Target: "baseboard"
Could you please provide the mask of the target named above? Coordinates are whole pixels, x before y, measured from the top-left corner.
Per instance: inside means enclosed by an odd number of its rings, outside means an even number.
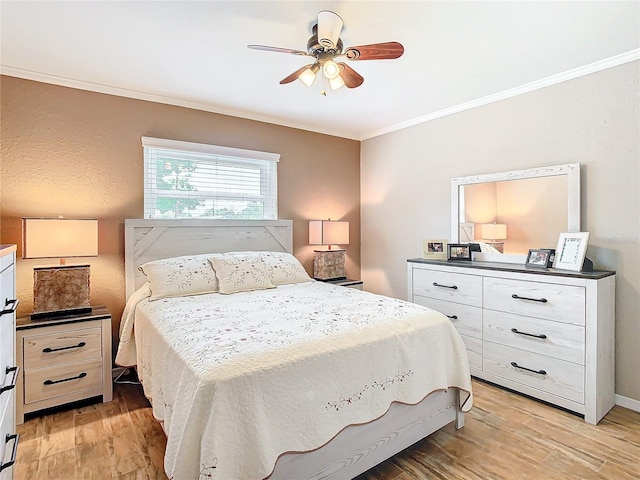
[[[615,404],[622,407],[638,412],[640,412],[640,400],[631,399],[631,398],[616,394],[615,397]]]

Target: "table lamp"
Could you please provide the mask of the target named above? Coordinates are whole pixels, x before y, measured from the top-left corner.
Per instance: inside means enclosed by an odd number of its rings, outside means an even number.
[[[333,245],[345,245],[349,244],[349,222],[343,221],[334,221],[330,220],[315,220],[309,221],[309,245],[326,245],[327,249],[323,250],[319,249],[314,250],[314,279],[323,281],[339,279],[345,279],[345,250],[340,248],[336,249],[332,248]]]
[[[498,241],[507,239],[507,224],[499,224],[494,222],[489,224],[482,224],[481,229],[482,236],[483,240],[487,240],[486,244],[487,243],[491,244],[501,253],[503,253],[503,247],[504,243]]]
[[[23,240],[22,257],[26,259],[59,258],[59,265],[34,267],[34,309],[31,319],[44,318],[91,311],[90,300],[90,264],[66,264],[65,258],[74,257],[92,257],[98,255],[98,219],[46,218],[23,218]]]

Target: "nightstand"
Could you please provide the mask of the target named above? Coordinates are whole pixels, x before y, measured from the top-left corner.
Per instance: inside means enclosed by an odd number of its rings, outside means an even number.
[[[322,282],[326,283],[339,286],[343,286],[356,289],[363,290],[363,281],[359,280],[348,279],[344,279],[328,280]]]
[[[16,355],[20,373],[18,377],[16,392],[16,424],[24,423],[24,414],[93,397],[102,396],[102,402],[112,401],[111,334],[111,316],[104,306],[97,306],[87,313],[32,320],[29,316],[16,319]]]

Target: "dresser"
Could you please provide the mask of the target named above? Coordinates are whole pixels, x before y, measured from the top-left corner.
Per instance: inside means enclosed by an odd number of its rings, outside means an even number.
[[[583,415],[587,423],[596,424],[614,406],[615,271],[576,272],[528,268],[523,265],[483,262],[408,259],[408,300],[441,312],[448,316],[466,345],[472,375]]]
[[[23,423],[25,414],[90,398],[101,396],[104,403],[112,400],[111,329],[111,315],[104,306],[95,306],[88,312],[34,320],[29,317],[18,318],[16,322],[17,362],[20,368],[17,385],[16,423]]]
[[[15,461],[19,437],[16,433],[15,410],[16,387],[19,371],[16,361],[15,336],[15,312],[18,304],[15,287],[15,269],[16,245],[0,245],[0,383],[0,480],[8,480],[13,478],[13,465]]]

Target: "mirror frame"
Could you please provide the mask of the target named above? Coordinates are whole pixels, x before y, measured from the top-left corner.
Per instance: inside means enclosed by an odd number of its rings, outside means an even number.
[[[529,169],[453,178],[451,182],[451,227],[450,242],[455,244],[459,242],[460,187],[465,185],[532,178],[549,177],[563,175],[567,175],[567,193],[568,201],[567,218],[568,232],[581,232],[581,214],[580,163],[538,167]],[[474,261],[490,261],[506,263],[525,263],[527,254],[490,254],[474,252]]]

